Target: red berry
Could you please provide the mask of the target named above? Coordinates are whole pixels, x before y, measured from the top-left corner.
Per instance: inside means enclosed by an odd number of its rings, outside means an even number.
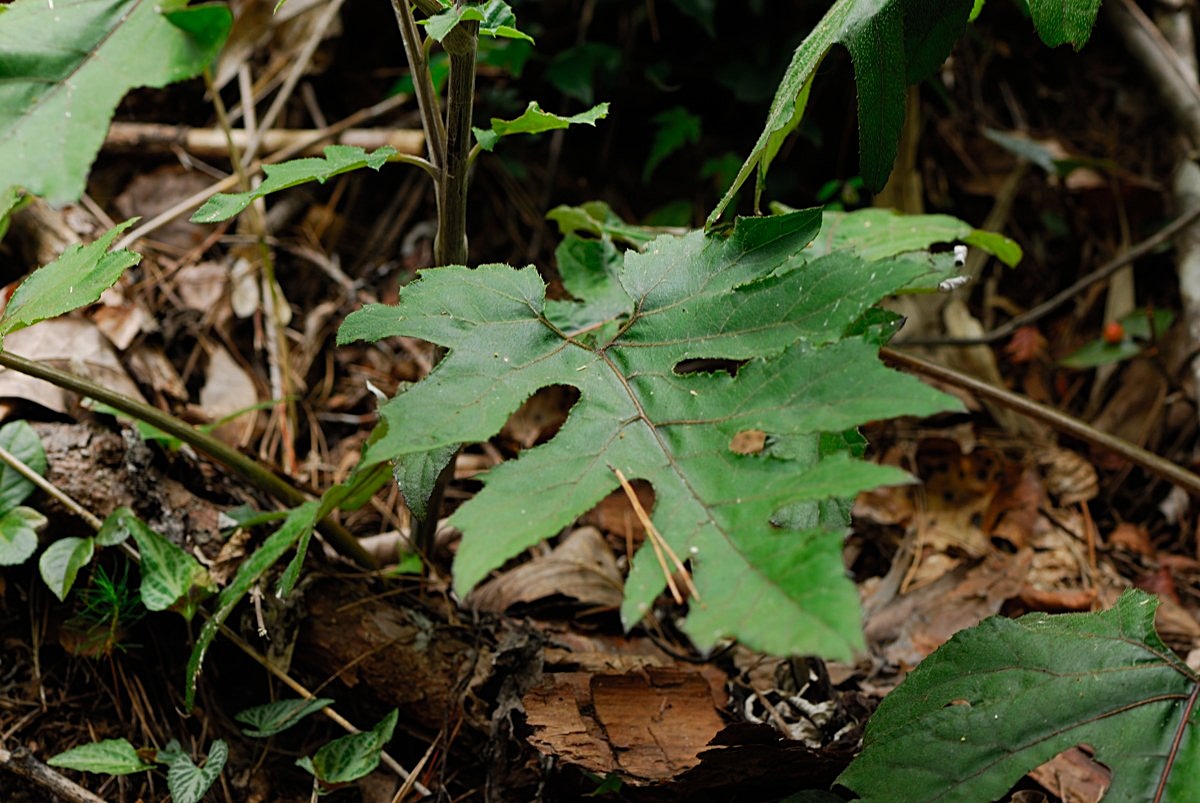
[[[1103,338],[1105,342],[1111,345],[1116,345],[1122,342],[1125,338],[1125,331],[1123,326],[1120,322],[1112,321],[1105,325],[1103,332]]]

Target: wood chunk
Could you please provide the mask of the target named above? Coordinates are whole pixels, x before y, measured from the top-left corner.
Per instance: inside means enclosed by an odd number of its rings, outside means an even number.
[[[648,667],[643,671],[620,674],[561,673],[548,675],[523,697],[528,723],[534,730],[528,740],[541,751],[600,774],[615,772],[629,783],[642,784],[672,779],[700,763],[698,756],[724,725],[718,710],[725,700],[716,700],[711,685],[698,671],[674,667]]]

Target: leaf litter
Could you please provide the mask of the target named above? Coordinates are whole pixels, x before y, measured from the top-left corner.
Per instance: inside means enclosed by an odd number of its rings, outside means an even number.
[[[1024,611],[1080,611],[1116,602],[1116,590],[1132,581],[1159,584],[1154,587],[1167,598],[1156,614],[1164,639],[1183,655],[1196,648],[1194,592],[1190,589],[1197,575],[1195,564],[1186,564],[1179,546],[1149,514],[1137,519],[1143,531],[1130,534],[1124,522],[1087,522],[1077,505],[1095,494],[1099,483],[1105,483],[1103,494],[1111,493],[1113,472],[1123,468],[1106,463],[1102,455],[1090,456],[1077,443],[1070,450],[1076,457],[1074,469],[1081,463],[1092,471],[1082,470],[1083,480],[1068,479],[1064,468],[1061,481],[1052,478],[1060,469],[997,437],[983,426],[977,437],[984,447],[1005,453],[1000,473],[989,473],[982,488],[971,480],[973,463],[952,479],[940,478],[937,470],[898,461],[895,464],[925,479],[927,488],[937,488],[940,481],[953,497],[926,507],[920,515],[936,514],[943,523],[951,521],[959,532],[940,534],[923,526],[926,536],[896,582],[909,581],[905,593],[895,592],[880,610],[893,610],[910,600],[912,621],[918,623],[908,629],[909,652],[902,655],[893,642],[869,640],[876,653],[875,664],[830,663],[830,672],[838,681],[832,693],[849,696],[866,690],[879,697],[898,680],[897,668],[917,662],[963,624],[970,624],[990,613],[1016,614]],[[702,672],[690,672],[692,665],[663,653],[657,645],[637,636],[611,638],[601,650],[599,637],[586,645],[577,632],[570,638],[554,635],[571,611],[578,612],[599,600],[581,600],[580,607],[557,607],[556,619],[540,624],[554,638],[573,645],[575,650],[560,649],[550,675],[569,668],[571,659],[586,669],[573,682],[578,685],[632,688],[631,671],[639,663],[655,662],[671,671],[653,676],[627,700],[637,702],[636,709],[657,710],[665,705],[686,705],[697,715],[722,707],[728,712],[735,710],[713,690],[720,685],[702,674],[721,666],[720,674],[736,677],[737,670],[721,664],[722,641]],[[895,489],[879,493],[878,504],[893,508],[888,520],[871,521],[868,515],[858,525],[844,555],[852,565],[857,560],[855,576],[860,581],[869,577],[886,577],[889,560],[903,556],[902,548],[893,551],[879,545],[902,543],[912,527],[914,506],[910,488]],[[415,379],[412,366],[405,358],[386,361],[354,351],[338,359],[343,365],[353,363],[356,384],[333,380],[325,387],[322,375],[315,384],[325,405],[312,419],[325,425],[338,416],[363,416],[361,378],[368,376],[389,391],[398,381]],[[1072,747],[1044,766],[1058,769],[1033,773],[1044,786],[1065,799],[1095,799],[1094,791],[1111,782],[1110,774],[1091,751]],[[605,547],[593,540],[595,549],[615,555],[615,563],[623,571],[634,548],[643,542],[643,527],[623,493],[610,494],[604,506],[588,514],[589,518],[600,518]],[[1069,332],[1043,330],[1050,338],[1047,345],[1033,337],[1016,350],[1023,367],[1012,374],[1022,383],[1034,373],[1045,376],[1042,385],[1053,400],[1069,404],[1072,397],[1064,391],[1073,379],[1046,369],[1044,359],[1047,348],[1056,354],[1062,351],[1057,340],[1076,336]],[[1135,436],[1155,435],[1165,424],[1148,420],[1146,413],[1156,413],[1169,402],[1153,383],[1133,382],[1139,392],[1109,408],[1108,415],[1118,425],[1131,428]],[[668,763],[660,763],[657,757],[638,766],[660,768],[654,777],[658,783],[704,768],[704,745],[692,745],[671,755]],[[205,275],[195,288],[200,291],[179,308],[169,299],[156,299],[155,305],[178,321],[179,315],[190,305],[194,312],[228,304],[228,301],[206,285],[222,280]],[[328,460],[314,458],[309,476],[318,484],[327,481],[345,464],[337,455],[353,454],[364,436],[360,432],[332,445]],[[553,442],[543,436],[536,421],[529,429],[515,429],[511,444],[497,442],[515,466],[535,453],[536,444]],[[659,612],[644,625],[663,644],[678,649],[687,642],[678,633],[678,622]],[[524,557],[491,576],[501,582],[522,568],[552,556],[564,539],[553,546],[534,548],[527,563]],[[186,378],[192,397],[207,381],[202,367],[185,357],[178,360],[178,374]],[[982,154],[987,161],[982,172],[964,177],[959,186],[970,186],[971,181],[998,185],[1003,176],[986,165],[996,164],[992,151]],[[1031,504],[1029,492],[1032,481],[1022,461],[1038,465],[1049,497]],[[993,542],[996,525],[1012,512],[1020,519],[1017,529],[1027,540],[1023,543],[1008,535]],[[195,489],[174,488],[170,497],[162,500],[163,511],[170,518],[170,508],[197,501]],[[786,706],[768,694],[778,684],[774,672],[767,672],[756,687],[780,715]],[[470,498],[479,488],[476,480],[465,480],[453,491],[452,507]],[[690,703],[678,703],[680,695],[661,689],[663,679],[680,679],[680,688],[695,690]],[[644,507],[653,515],[659,506],[650,485],[639,485]],[[579,763],[586,766],[615,743],[595,744],[595,752],[579,750]],[[780,736],[785,731],[771,711],[759,708],[764,725]],[[942,562],[940,572],[908,575],[908,566],[929,567]],[[195,333],[184,311],[185,326],[170,333],[186,339]],[[357,513],[358,521],[376,524],[382,518],[378,513]],[[1044,198],[1027,198],[1029,207],[1049,210],[1051,207]],[[153,255],[168,267],[178,255],[169,251]],[[169,700],[150,701],[149,710],[170,711]],[[21,392],[10,394],[14,404],[38,403]],[[297,308],[306,309],[312,305],[307,294],[296,294]],[[495,462],[492,456],[467,455],[489,465]],[[516,596],[523,599],[531,595],[516,582]],[[577,712],[588,708],[590,696],[582,696]],[[169,339],[173,355],[179,357],[179,341]],[[744,743],[766,745],[766,740],[758,735]],[[1074,781],[1060,768],[1069,765],[1075,768]],[[701,378],[671,380],[673,382],[700,384]],[[700,680],[710,689],[708,696],[699,694]],[[596,627],[585,617],[574,626]],[[885,441],[895,433],[887,430],[876,440]],[[156,476],[147,468],[133,465],[149,477]],[[335,219],[345,211],[330,205]],[[84,477],[89,469],[86,462],[77,469]],[[870,592],[872,584],[860,582],[860,590]],[[252,357],[243,363],[262,370]],[[1160,664],[1174,666],[1164,652]],[[587,727],[603,727],[603,716]],[[867,544],[863,531],[879,540]],[[1144,636],[1148,631],[1144,617],[1139,621]],[[865,594],[864,605],[871,610],[870,593]],[[1089,555],[1089,541],[1094,545],[1095,560]],[[739,766],[752,776],[749,762]],[[964,549],[961,538],[967,538],[972,548]],[[429,587],[438,590],[436,578],[429,580]],[[1187,677],[1183,672],[1172,669],[1178,679]],[[79,342],[88,342],[94,336],[84,334]],[[1030,509],[1037,514],[1032,522],[1027,519]],[[1081,148],[1081,152],[1098,152],[1098,148]],[[543,584],[554,585],[551,573]],[[236,72],[236,66],[226,69],[227,76]],[[920,438],[939,437],[927,431]],[[1184,531],[1191,525],[1190,519],[1179,528]],[[557,746],[548,753],[562,755]],[[142,388],[158,389],[143,381]],[[605,477],[611,487],[616,477]],[[1081,207],[1090,202],[1076,198]],[[662,528],[669,539],[671,528]],[[971,144],[970,152],[982,152]]]

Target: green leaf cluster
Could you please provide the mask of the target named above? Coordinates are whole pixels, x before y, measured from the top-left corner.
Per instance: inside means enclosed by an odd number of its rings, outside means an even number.
[[[156,751],[138,751],[127,739],[110,739],[73,748],[52,757],[46,762],[51,766],[88,772],[119,776],[155,769],[157,763],[167,767],[167,785],[174,803],[200,803],[220,774],[228,758],[228,746],[222,739],[213,741],[203,767],[198,767],[182,749],[177,740],[171,740],[163,749]],[[154,763],[143,760],[142,752],[154,755]]]
[[[421,22],[430,38],[439,42],[462,22],[475,21],[479,23],[479,34],[488,36],[523,40],[532,44],[534,39],[516,27],[516,17],[510,6],[502,0],[486,0],[478,4],[456,3],[443,0],[444,11]]]
[[[836,435],[875,418],[956,408],[955,401],[878,363],[876,340],[844,334],[881,298],[935,270],[927,260],[883,259],[869,263],[845,250],[811,259],[807,248],[819,229],[820,209],[739,221],[728,238],[694,234],[659,238],[615,265],[600,254],[601,269],[615,273],[616,283],[603,293],[595,277],[563,276],[579,302],[546,301],[544,283],[533,268],[517,270],[501,265],[429,270],[404,289],[398,307],[370,306],[349,316],[339,333],[339,342],[407,334],[444,346],[449,354],[432,374],[381,407],[381,424],[363,454],[363,467],[494,435],[523,401],[539,389],[554,384],[575,386],[582,394],[558,436],[489,472],[483,490],[456,512],[450,521],[464,533],[454,567],[456,589],[463,594],[508,559],[558,531],[619,486],[618,474],[650,482],[656,497],[653,520],[669,550],[689,565],[696,586],[684,627],[700,648],[734,636],[763,651],[849,656],[861,643],[856,593],[840,568],[845,512],[834,500],[877,485],[907,481],[907,474],[859,461]],[[634,558],[621,611],[626,627],[637,623],[667,585],[666,566],[649,541]],[[766,447],[748,455],[730,448],[736,436],[765,432]],[[704,365],[736,366],[733,375]]]

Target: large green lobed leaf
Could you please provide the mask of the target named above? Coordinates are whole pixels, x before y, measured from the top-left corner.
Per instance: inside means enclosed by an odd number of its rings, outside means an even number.
[[[841,336],[876,301],[933,269],[928,264],[890,258],[869,263],[843,251],[809,261],[804,248],[818,232],[820,210],[739,221],[728,239],[696,233],[654,240],[642,253],[628,252],[618,278],[625,305],[615,313],[613,292],[582,300],[575,316],[547,308],[544,283],[533,268],[518,270],[501,265],[433,269],[405,288],[398,307],[372,305],[349,316],[338,335],[341,342],[407,334],[447,347],[448,355],[430,375],[381,407],[382,424],[363,455],[364,466],[452,444],[485,440],[499,431],[511,413],[540,388],[556,384],[578,387],[582,397],[555,438],[488,473],[483,490],[451,517],[464,536],[454,564],[456,589],[463,594],[506,560],[562,529],[619,485],[615,471],[652,483],[656,497],[652,519],[678,557],[690,561],[699,598],[691,602],[685,628],[701,648],[730,635],[768,652],[848,656],[861,642],[857,597],[840,562],[844,520],[819,514],[819,501],[906,479],[904,473],[864,463],[838,451],[827,457],[815,447],[821,432],[842,432],[872,419],[940,411],[957,405],[948,397],[879,363],[875,343]],[[665,576],[648,545],[635,556],[621,614],[628,627],[639,621],[665,586]],[[681,373],[676,367],[691,360],[747,361],[735,373]],[[769,433],[771,446],[757,455],[732,451],[733,437],[748,430]],[[587,323],[574,331],[553,324],[563,319]]]
[[[75,201],[81,196],[89,168],[104,139],[116,105],[129,90],[141,86],[158,87],[197,75],[214,59],[228,33],[233,18],[226,6],[214,4],[188,6],[187,0],[15,0],[0,12],[0,159],[0,188],[18,184],[54,203]]]
[[[1013,620],[996,616],[960,633],[936,651],[885,698],[866,728],[863,751],[837,781],[869,801],[996,800],[1026,773],[1068,748],[1087,744],[1097,760],[1114,771],[1104,801],[1193,800],[1200,785],[1200,742],[1195,724],[1199,677],[1161,641],[1153,627],[1157,598],[1131,589],[1109,611],[1093,614],[1032,614]]]

